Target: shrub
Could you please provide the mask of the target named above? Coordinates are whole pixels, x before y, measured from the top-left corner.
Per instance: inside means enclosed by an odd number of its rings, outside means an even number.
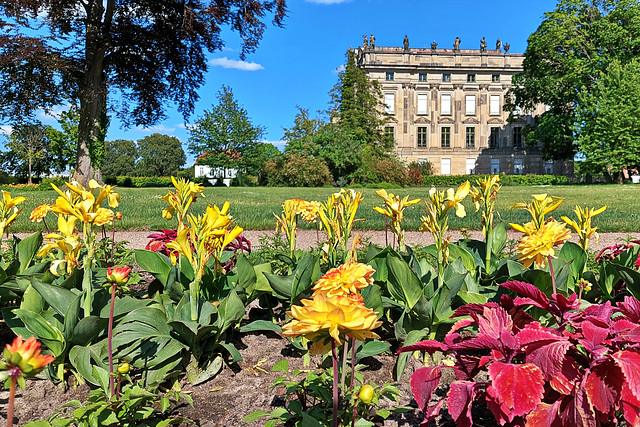
[[[322,159],[311,156],[303,156],[291,154],[275,159],[269,160],[265,165],[264,170],[260,178],[261,184],[271,186],[313,187],[319,187],[331,183],[332,179],[327,165]]]
[[[43,178],[38,187],[37,190],[43,191],[52,190],[51,184],[53,183],[55,185],[59,188],[63,187],[66,183],[67,179],[63,177],[56,177],[52,178]]]
[[[560,185],[569,183],[568,177],[561,175],[536,175],[532,174],[526,175],[512,175],[500,174],[500,184],[508,186],[511,185],[520,185],[524,186],[537,185]],[[488,175],[435,175],[423,177],[424,186],[458,186],[468,180],[474,181]]]
[[[424,185],[424,178],[433,174],[433,167],[432,163],[427,160],[422,162],[411,162],[408,166],[408,181],[409,185]]]
[[[407,185],[409,181],[407,170],[404,165],[394,158],[386,158],[376,161],[373,165],[373,170],[376,176],[376,182],[385,182],[402,186]]]

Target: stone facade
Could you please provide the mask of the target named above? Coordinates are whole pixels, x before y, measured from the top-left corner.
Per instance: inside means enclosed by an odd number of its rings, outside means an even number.
[[[544,161],[539,147],[529,147],[523,142],[522,129],[527,124],[533,124],[534,116],[544,111],[542,105],[531,112],[524,112],[511,123],[507,122],[509,114],[502,110],[514,74],[522,70],[523,54],[503,52],[500,45],[496,44],[496,49],[439,49],[434,43],[431,48],[409,48],[405,42],[405,47],[362,46],[356,49],[357,63],[372,80],[376,80],[381,84],[386,111],[389,115],[386,131],[394,135],[396,153],[405,162],[429,160],[438,174],[472,174],[495,173],[518,174],[571,174],[573,170],[572,162]]]

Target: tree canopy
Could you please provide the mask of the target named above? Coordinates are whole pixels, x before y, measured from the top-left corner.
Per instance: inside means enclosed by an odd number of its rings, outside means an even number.
[[[39,122],[35,123],[22,123],[14,126],[11,133],[7,138],[6,146],[10,149],[2,155],[4,168],[18,175],[26,177],[30,185],[34,176],[37,177],[49,173],[52,166],[52,159],[48,154],[50,146],[50,142],[47,137],[46,128]]]
[[[525,130],[526,141],[532,144],[542,141],[544,157],[551,159],[572,159],[576,151],[574,134],[575,110],[583,93],[589,93],[596,85],[598,80],[608,69],[612,62],[617,61],[624,65],[640,54],[640,6],[636,0],[561,0],[554,11],[545,13],[542,23],[529,38],[527,48],[524,54],[523,72],[514,76],[512,94],[515,98],[507,108],[514,112],[516,106],[531,110],[538,104],[547,105],[547,111],[536,118],[535,126]]]
[[[0,116],[16,121],[38,109],[49,109],[65,101],[77,101],[79,106],[79,120],[75,178],[85,184],[91,178],[101,178],[91,153],[101,153],[108,122],[108,111],[114,111],[128,125],[150,126],[165,117],[165,107],[172,102],[186,118],[192,113],[207,67],[206,53],[219,50],[225,45],[220,35],[225,25],[239,33],[243,41],[241,59],[256,49],[266,27],[264,21],[268,13],[274,13],[273,23],[280,27],[286,14],[285,0],[224,0],[206,1],[184,0],[7,0],[0,3],[0,24],[3,30],[0,43]],[[114,91],[121,95],[119,102],[109,102]]]
[[[128,140],[116,140],[112,141],[105,141],[105,160],[102,170],[104,177],[132,176],[136,176],[136,162],[138,158],[138,150],[135,142]]]
[[[176,137],[156,133],[139,140],[137,146],[137,152],[139,159],[136,163],[137,176],[167,176],[176,175],[180,169],[186,162],[186,156],[182,147],[181,141]]]
[[[244,169],[255,169],[260,160],[261,144],[265,129],[261,126],[252,124],[247,111],[235,100],[231,87],[223,86],[216,96],[218,103],[210,110],[206,110],[191,128],[188,143],[188,150],[198,157],[198,164],[216,167]]]

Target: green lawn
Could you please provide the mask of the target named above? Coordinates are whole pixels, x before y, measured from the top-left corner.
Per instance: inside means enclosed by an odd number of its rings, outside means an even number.
[[[575,219],[573,210],[577,204],[597,208],[607,204],[608,209],[593,220],[601,232],[626,231],[640,231],[640,214],[638,210],[640,197],[640,185],[598,185],[594,186],[579,186],[529,187],[519,186],[503,187],[498,194],[497,209],[504,222],[528,222],[528,213],[523,210],[507,210],[515,202],[529,202],[532,194],[544,193],[564,198],[564,202],[552,215],[559,220],[562,214]],[[337,189],[327,188],[218,187],[205,189],[205,198],[200,198],[193,206],[193,212],[197,214],[202,212],[207,203],[221,205],[228,200],[231,205],[230,213],[236,218],[236,223],[246,229],[271,229],[275,227],[274,213],[280,213],[283,201],[289,198],[323,201]],[[175,227],[175,222],[162,219],[161,211],[167,204],[158,197],[167,193],[167,188],[138,189],[117,188],[122,197],[119,209],[125,218],[118,225],[118,229],[147,230]],[[18,232],[42,229],[42,224],[31,224],[27,218],[32,209],[41,204],[54,202],[57,194],[52,191],[42,192],[20,192],[13,190],[12,196],[23,195],[28,199],[21,205],[24,209],[11,231]],[[380,198],[376,196],[374,189],[357,189],[365,195],[357,216],[366,220],[357,223],[356,229],[384,229],[384,217],[372,210],[373,206],[382,206]],[[450,228],[480,229],[480,218],[469,200],[465,200],[468,216],[462,219],[450,215]],[[425,206],[422,202],[407,208],[405,224],[406,230],[417,230]],[[402,196],[408,195],[412,198],[423,198],[428,196],[429,187],[389,190]],[[55,227],[54,215],[48,217],[50,227]]]

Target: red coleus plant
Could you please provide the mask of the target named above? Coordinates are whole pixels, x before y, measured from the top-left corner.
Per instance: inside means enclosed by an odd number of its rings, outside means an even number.
[[[450,386],[447,398],[448,411],[458,426],[472,426],[471,407],[474,401],[484,401],[500,425],[527,426],[594,426],[615,422],[621,416],[631,425],[640,425],[640,301],[629,296],[615,307],[610,304],[592,305],[581,311],[575,293],[569,298],[556,294],[550,299],[532,284],[512,281],[500,285],[523,296],[514,298],[504,294],[498,303],[468,304],[457,309],[452,317],[466,316],[455,324],[443,342],[427,340],[402,348],[398,351],[446,352],[455,358],[454,372],[456,379]],[[411,387],[416,401],[426,416],[423,425],[436,418],[444,401],[432,407],[428,406],[434,391],[438,387],[443,366],[418,368],[411,377]],[[527,306],[535,306],[551,313],[553,327],[544,326],[523,310]],[[480,371],[486,372],[488,381],[473,381]],[[471,334],[464,329],[477,327],[477,334]]]

